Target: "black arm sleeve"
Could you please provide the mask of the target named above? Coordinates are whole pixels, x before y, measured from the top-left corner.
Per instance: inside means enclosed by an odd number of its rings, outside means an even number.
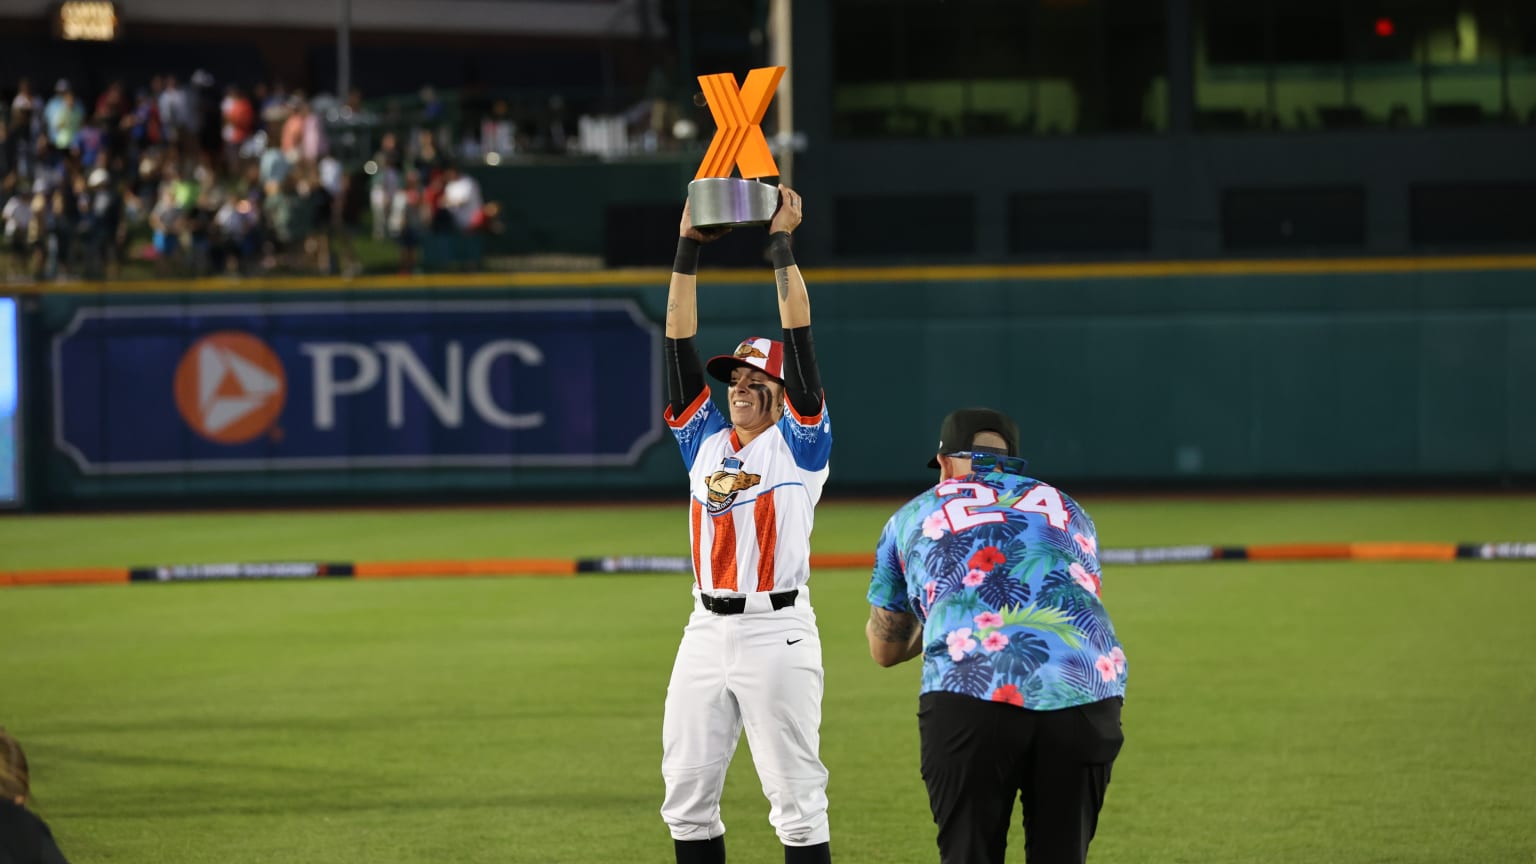
[[[783,339],[785,348],[784,377],[787,398],[798,414],[809,417],[820,413],[824,396],[815,355],[811,327],[784,328]]]
[[[672,417],[678,417],[698,396],[706,387],[701,361],[692,336],[680,339],[664,338],[664,352],[668,405]]]

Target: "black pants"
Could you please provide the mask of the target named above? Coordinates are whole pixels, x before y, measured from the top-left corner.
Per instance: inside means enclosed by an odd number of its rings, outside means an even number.
[[[1030,711],[1008,704],[943,692],[922,694],[919,707],[921,770],[927,787],[943,864],[1002,864],[1015,794],[1022,804],[1026,861],[1032,864],[1083,864],[1093,837],[1113,764],[1123,742],[1120,720],[1122,700],[1117,697],[1073,708],[1051,711]]]

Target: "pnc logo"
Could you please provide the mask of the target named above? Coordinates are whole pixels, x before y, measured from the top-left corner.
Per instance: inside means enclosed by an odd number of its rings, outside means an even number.
[[[185,422],[201,436],[216,443],[231,445],[246,443],[269,430],[283,409],[286,393],[286,377],[280,361],[268,346],[258,338],[239,331],[219,331],[199,339],[181,359],[175,372],[174,387],[177,406]]]
[[[781,66],[751,69],[739,90],[733,73],[722,73],[697,77],[717,128],[695,178],[729,177],[733,166],[739,167],[741,178],[750,179],[778,175],[779,171],[760,126],[785,69]]]

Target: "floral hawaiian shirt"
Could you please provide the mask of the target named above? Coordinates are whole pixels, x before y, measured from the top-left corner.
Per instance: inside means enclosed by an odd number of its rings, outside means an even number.
[[[1022,459],[977,457],[977,473],[941,483],[908,502],[889,519],[880,537],[868,597],[872,606],[916,616],[924,628],[922,692],[947,691],[1038,710],[1060,709],[1125,695],[1127,660],[1102,602],[1095,527],[1079,504],[1053,487],[1024,475]]]

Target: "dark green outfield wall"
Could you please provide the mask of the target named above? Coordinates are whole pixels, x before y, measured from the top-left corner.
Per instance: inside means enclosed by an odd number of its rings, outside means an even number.
[[[817,343],[836,435],[828,493],[913,490],[932,478],[923,464],[934,448],[939,419],[952,406],[991,405],[1014,414],[1023,429],[1023,447],[1037,475],[1063,483],[1200,485],[1282,481],[1527,480],[1536,478],[1536,271],[1502,271],[939,281],[839,281],[858,274],[809,272]],[[660,326],[665,286],[611,286],[300,292],[42,296],[27,305],[28,474],[34,506],[61,507],[94,502],[171,503],[196,498],[268,500],[395,496],[588,497],[685,494],[679,458],[669,436],[646,450],[634,467],[375,470],[85,477],[53,447],[49,343],[80,305],[184,302],[564,297],[631,297]],[[701,346],[706,353],[729,350],[743,336],[778,332],[771,282],[711,281],[707,268],[701,280]]]

